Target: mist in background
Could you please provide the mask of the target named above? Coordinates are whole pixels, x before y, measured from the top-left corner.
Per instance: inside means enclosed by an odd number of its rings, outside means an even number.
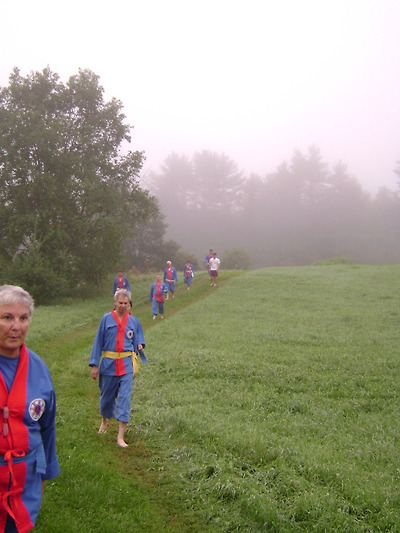
[[[400,41],[398,35],[400,4],[397,0],[301,0],[244,0],[190,2],[183,0],[116,1],[112,3],[99,1],[41,2],[2,0],[0,85],[4,86],[13,67],[19,67],[23,75],[49,66],[65,80],[82,68],[91,70],[99,76],[108,98],[115,97],[122,101],[127,120],[133,127],[131,149],[144,150],[146,157],[141,180],[147,184],[150,173],[159,173],[166,158],[175,153],[191,158],[203,150],[223,154],[235,161],[244,176],[255,174],[264,177],[272,173],[297,150],[305,154],[310,146],[317,145],[331,167],[342,162],[367,191],[376,194],[382,186],[396,190],[396,162],[400,157]]]
[[[223,154],[205,151],[195,153],[192,158],[175,154],[166,159],[160,173],[151,174],[152,188],[165,215],[166,235],[199,258],[204,258],[211,247],[223,260],[234,250],[249,258],[253,267],[284,265],[305,265],[340,257],[356,263],[400,263],[400,189],[394,192],[382,187],[376,197],[366,191],[342,162],[330,167],[317,146],[311,146],[306,152],[294,151],[290,159],[280,165],[276,171],[263,178],[255,175],[245,178],[234,161]],[[400,186],[400,162],[397,169],[397,176]]]

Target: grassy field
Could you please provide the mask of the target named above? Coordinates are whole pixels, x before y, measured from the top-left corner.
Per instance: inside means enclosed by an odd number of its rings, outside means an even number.
[[[324,265],[271,268],[248,272],[221,272],[218,288],[211,288],[205,275],[196,275],[192,289],[186,292],[180,283],[175,300],[166,301],[166,320],[152,320],[148,294],[154,275],[133,280],[134,310],[145,328],[147,365],[142,365],[134,384],[132,418],[125,437],[130,447],[124,451],[116,446],[116,423],[103,435],[96,434],[99,424],[97,383],[90,379],[87,363],[100,316],[111,309],[109,292],[92,300],[36,309],[27,342],[50,366],[58,398],[57,439],[62,475],[48,483],[36,530],[40,533],[91,532],[258,532],[324,531],[357,532],[400,531],[399,368],[400,266],[362,266],[335,262]]]

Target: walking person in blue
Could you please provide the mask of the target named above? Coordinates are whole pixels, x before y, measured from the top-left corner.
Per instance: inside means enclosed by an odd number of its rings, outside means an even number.
[[[187,286],[187,290],[189,290],[192,283],[192,280],[194,276],[194,268],[189,259],[188,261],[187,259],[186,264],[184,270],[184,282]]]
[[[178,282],[178,278],[176,268],[172,266],[171,261],[167,261],[167,268],[165,268],[164,273],[164,282],[167,286],[168,292],[172,294],[172,298],[174,298],[175,284]],[[168,299],[168,293],[166,299],[167,301]]]
[[[157,310],[159,313],[162,320],[164,317],[164,294],[168,294],[168,289],[165,283],[161,281],[161,275],[156,275],[156,281],[152,284],[150,292],[150,301],[152,301],[152,312],[153,320],[155,320],[157,315]]]
[[[115,294],[117,290],[124,289],[130,292],[131,292],[131,290],[129,282],[127,278],[124,274],[124,270],[118,270],[118,274],[114,281],[113,288],[113,294]]]
[[[213,255],[213,249],[210,249],[209,252],[204,259],[203,263],[207,263],[207,269],[209,274],[209,278],[211,281],[210,268],[209,262]]]
[[[96,380],[99,376],[100,400],[100,413],[102,417],[99,433],[106,433],[108,425],[108,420],[114,417],[118,420],[119,426],[117,441],[118,446],[125,449],[128,445],[123,438],[130,417],[132,384],[133,379],[138,370],[138,361],[136,353],[140,354],[142,362],[147,362],[143,350],[145,344],[141,325],[138,319],[129,314],[131,295],[124,288],[115,292],[114,299],[115,309],[103,316],[100,322],[93,346],[89,363],[91,367],[91,377]]]

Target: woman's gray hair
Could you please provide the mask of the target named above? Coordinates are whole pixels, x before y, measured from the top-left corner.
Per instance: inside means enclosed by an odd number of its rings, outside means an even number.
[[[127,296],[130,301],[131,301],[131,292],[125,289],[119,289],[115,292],[114,297],[114,302],[117,302],[117,298],[122,295],[123,296]]]
[[[34,301],[30,294],[22,288],[18,286],[12,285],[2,285],[0,288],[0,306],[6,305],[10,305],[20,303],[27,306],[29,310],[29,315],[32,316],[34,307]]]

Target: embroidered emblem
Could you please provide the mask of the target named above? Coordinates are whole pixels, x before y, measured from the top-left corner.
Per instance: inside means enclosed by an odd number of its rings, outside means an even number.
[[[39,398],[37,399],[32,400],[29,406],[29,413],[32,419],[35,421],[39,420],[43,413],[45,408],[45,400]]]
[[[130,338],[132,338],[134,333],[133,334],[133,330],[129,330],[127,333],[127,337]]]

